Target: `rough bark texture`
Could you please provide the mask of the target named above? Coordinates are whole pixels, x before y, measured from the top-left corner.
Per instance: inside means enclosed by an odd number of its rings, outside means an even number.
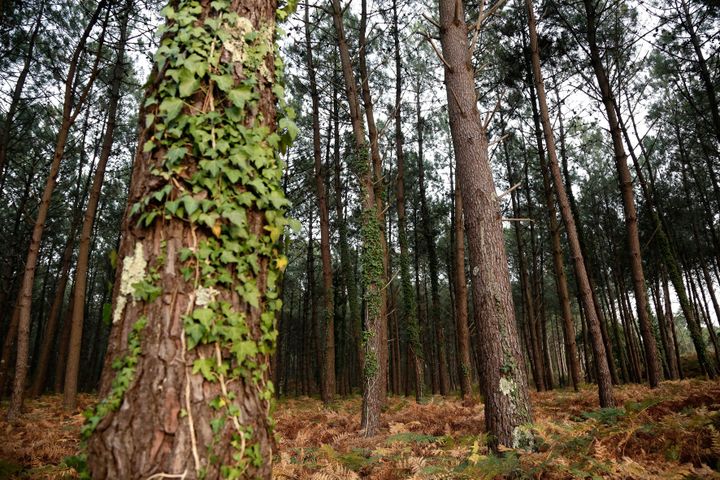
[[[532,421],[526,379],[516,326],[500,212],[489,162],[487,136],[481,124],[477,106],[467,27],[462,3],[454,0],[440,0],[440,33],[443,55],[446,62],[445,73],[450,124],[464,209],[465,228],[467,233],[473,289],[474,308],[481,340],[479,351],[482,364],[481,379],[485,401],[485,423],[493,445],[501,444],[516,447],[526,447],[533,442],[531,436],[523,425]]]
[[[567,234],[571,255],[574,265],[576,279],[590,333],[598,378],[600,405],[605,408],[614,406],[612,380],[607,360],[607,355],[593,299],[574,220],[559,168],[554,138],[550,121],[541,69],[539,52],[533,7],[531,0],[526,0],[528,12],[532,58],[533,74],[540,104],[541,116],[548,154],[550,168],[563,220]]]
[[[93,479],[200,478],[213,479],[229,477],[270,479],[272,468],[269,373],[269,358],[274,345],[274,325],[277,293],[276,242],[268,236],[268,229],[278,229],[270,215],[270,203],[253,200],[240,209],[247,215],[242,221],[222,220],[209,225],[167,214],[161,219],[140,221],[132,208],[151,198],[166,185],[170,185],[169,198],[180,198],[192,177],[173,177],[170,183],[157,174],[170,159],[166,147],[143,148],[148,139],[158,138],[161,123],[213,113],[230,129],[231,113],[239,105],[223,94],[222,84],[211,82],[209,72],[196,73],[197,86],[186,98],[179,117],[164,113],[155,102],[145,102],[140,117],[141,126],[119,252],[120,256],[113,297],[113,325],[101,383],[100,398],[114,398],[120,391],[119,409],[110,408],[99,420],[88,441],[88,462]],[[218,55],[205,60],[211,68],[230,76],[232,85],[241,85],[244,80],[253,78],[252,100],[241,115],[243,132],[270,135],[276,128],[274,48],[276,4],[273,0],[232,0],[220,21],[210,25],[209,18],[221,18],[210,2],[204,2],[191,13],[196,17],[189,25],[169,19],[161,45],[182,45],[182,34],[197,25],[216,34],[225,33],[226,43],[211,50]],[[228,278],[208,286],[208,276],[220,275],[212,256],[201,262],[202,249],[219,244],[228,248],[233,241],[243,244],[237,254],[255,265],[249,270],[234,262]],[[250,157],[244,171],[267,179],[263,186],[281,195],[280,167],[272,151],[259,150],[267,162],[262,167]],[[210,190],[196,190],[196,195],[234,199],[250,190],[246,184],[217,176]],[[145,95],[148,100],[174,84],[166,62],[155,66]],[[203,176],[209,150],[187,150],[182,161],[183,171]],[[199,338],[190,328],[197,316],[210,310],[217,328],[231,328],[228,334],[203,333]],[[229,141],[228,149],[263,148],[253,137],[218,132],[217,141]],[[258,63],[250,63],[236,50],[239,37]],[[157,286],[156,295],[142,295],[138,286],[145,282]],[[193,144],[187,130],[180,129],[176,142]],[[117,382],[132,367],[131,379],[123,391]],[[171,8],[189,10],[195,7],[172,1]],[[222,22],[236,12],[237,26]],[[252,284],[257,287],[257,298],[246,295]],[[229,155],[216,157],[228,169]],[[205,205],[209,208],[221,208],[220,200]]]

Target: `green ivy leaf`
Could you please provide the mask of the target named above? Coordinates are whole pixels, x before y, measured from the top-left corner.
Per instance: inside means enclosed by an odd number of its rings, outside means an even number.
[[[231,350],[236,356],[238,362],[242,363],[246,358],[250,357],[254,357],[258,352],[257,346],[255,342],[250,340],[240,341],[234,342],[233,346]]]
[[[291,205],[290,201],[286,199],[282,191],[276,190],[272,190],[269,195],[268,198],[275,209],[279,209]]]
[[[194,74],[199,78],[204,77],[207,71],[207,60],[194,53],[187,57],[183,63],[183,66],[188,70]]]
[[[229,74],[222,75],[218,75],[212,74],[211,78],[216,84],[219,89],[224,92],[229,92],[233,88],[234,84],[234,80],[233,76]]]
[[[199,201],[194,198],[190,196],[185,196],[181,199],[183,200],[183,204],[189,217],[197,210],[199,206]]]
[[[213,358],[201,358],[194,361],[193,366],[192,373],[196,375],[199,371],[204,379],[208,381],[212,381],[215,379],[215,375],[213,371],[214,362]]]
[[[222,216],[227,219],[232,223],[237,226],[242,227],[246,226],[247,222],[246,215],[244,209],[236,209],[228,211],[222,213]]]
[[[246,102],[252,99],[252,90],[248,87],[240,87],[232,89],[228,93],[228,97],[233,104],[240,109],[244,108]]]
[[[183,102],[180,98],[174,97],[168,97],[163,100],[159,107],[160,114],[163,114],[167,121],[171,121],[179,115],[181,111],[183,106]]]
[[[200,85],[200,79],[196,77],[194,73],[187,68],[183,68],[180,72],[179,77],[179,94],[181,98],[188,97],[195,93]]]

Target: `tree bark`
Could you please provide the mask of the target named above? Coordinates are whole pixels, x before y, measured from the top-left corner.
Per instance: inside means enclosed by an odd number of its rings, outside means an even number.
[[[88,439],[88,464],[92,478],[138,479],[172,477],[217,479],[230,477],[270,479],[272,467],[269,364],[277,333],[273,324],[279,305],[278,281],[287,259],[277,252],[284,225],[285,200],[281,184],[282,167],[276,150],[284,149],[292,136],[287,120],[276,111],[280,72],[275,68],[276,3],[272,0],[236,0],[232,2],[174,3],[164,11],[168,20],[140,114],[140,129],[120,247],[120,258],[113,296],[113,324],[100,394],[103,399],[93,413],[84,431]],[[185,41],[200,30],[203,49],[189,49]],[[180,69],[182,82],[173,76]],[[179,52],[165,56],[168,48]]]
[[[464,209],[464,220],[468,241],[473,288],[474,311],[479,319],[480,353],[482,363],[481,380],[485,397],[485,424],[491,437],[490,446],[495,447],[499,444],[525,449],[533,443],[531,435],[522,425],[532,422],[525,373],[517,333],[499,205],[489,163],[487,134],[481,123],[476,101],[474,78],[463,3],[452,0],[441,0],[439,5],[442,54],[446,63],[444,68],[450,125]]]

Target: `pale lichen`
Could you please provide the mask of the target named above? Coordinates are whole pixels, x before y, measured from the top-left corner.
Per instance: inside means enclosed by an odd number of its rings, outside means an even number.
[[[215,301],[216,296],[221,292],[212,287],[206,287],[200,286],[196,289],[195,296],[195,304],[199,306],[205,306]]]
[[[501,377],[499,384],[499,388],[501,392],[505,395],[509,397],[513,397],[516,389],[516,385],[513,379],[505,377]]]
[[[515,449],[520,449],[530,451],[535,450],[535,437],[532,431],[531,425],[527,424],[523,424],[515,427],[512,434],[512,447]]]
[[[144,247],[139,241],[135,246],[133,254],[126,257],[123,262],[123,269],[121,275],[121,280],[119,294],[117,300],[116,307],[113,313],[113,323],[117,323],[122,317],[123,312],[127,302],[127,296],[134,294],[134,285],[142,281],[146,272],[147,262],[144,256]]]

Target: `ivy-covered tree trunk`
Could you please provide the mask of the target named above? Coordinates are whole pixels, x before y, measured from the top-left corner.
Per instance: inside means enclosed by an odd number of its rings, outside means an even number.
[[[380,413],[384,400],[385,385],[383,384],[385,377],[380,370],[385,369],[382,344],[383,324],[386,320],[385,258],[384,254],[382,229],[384,214],[377,207],[375,188],[374,168],[368,150],[360,108],[359,98],[343,24],[343,12],[339,0],[332,0],[334,26],[336,33],[352,126],[355,151],[351,166],[352,173],[357,177],[360,184],[361,221],[360,232],[362,244],[361,264],[363,277],[362,284],[365,296],[364,327],[362,342],[363,350],[363,397],[361,417],[361,426],[365,436],[374,436],[380,425]]]
[[[360,78],[361,94],[367,126],[367,130],[369,142],[369,159],[371,166],[374,195],[376,221],[378,232],[379,251],[375,252],[365,251],[369,256],[364,259],[373,263],[377,260],[375,255],[381,255],[382,267],[382,277],[377,279],[380,283],[380,292],[383,304],[380,308],[382,313],[377,323],[378,335],[378,382],[380,401],[384,406],[387,399],[388,357],[388,348],[387,291],[389,264],[389,253],[387,245],[385,230],[385,219],[383,202],[384,186],[379,133],[375,122],[373,102],[370,89],[367,61],[367,51],[368,47],[366,38],[368,13],[366,0],[361,0],[361,14],[358,35],[358,70]],[[367,266],[365,261],[363,268]]]
[[[282,65],[275,53],[276,19],[287,15],[271,0],[217,0],[212,2],[175,1],[163,11],[167,19],[140,115],[140,138],[133,171],[113,297],[111,338],[100,393],[102,399],[91,414],[82,432],[88,440],[88,464],[93,478],[271,478],[271,430],[269,411],[272,392],[268,368],[276,337],[275,318],[280,306],[278,287],[280,272],[287,263],[277,244],[287,223],[278,151],[284,151],[294,135],[294,126],[282,99]]]
[[[477,105],[467,28],[462,1],[440,0],[440,32],[443,56],[446,62],[445,73],[450,124],[464,209],[464,222],[468,239],[473,290],[474,310],[479,322],[482,391],[485,396],[485,423],[493,445],[501,444],[514,447],[526,448],[533,443],[532,436],[525,425],[532,421],[523,362],[517,333],[499,205],[489,163],[487,134],[482,125]]]

